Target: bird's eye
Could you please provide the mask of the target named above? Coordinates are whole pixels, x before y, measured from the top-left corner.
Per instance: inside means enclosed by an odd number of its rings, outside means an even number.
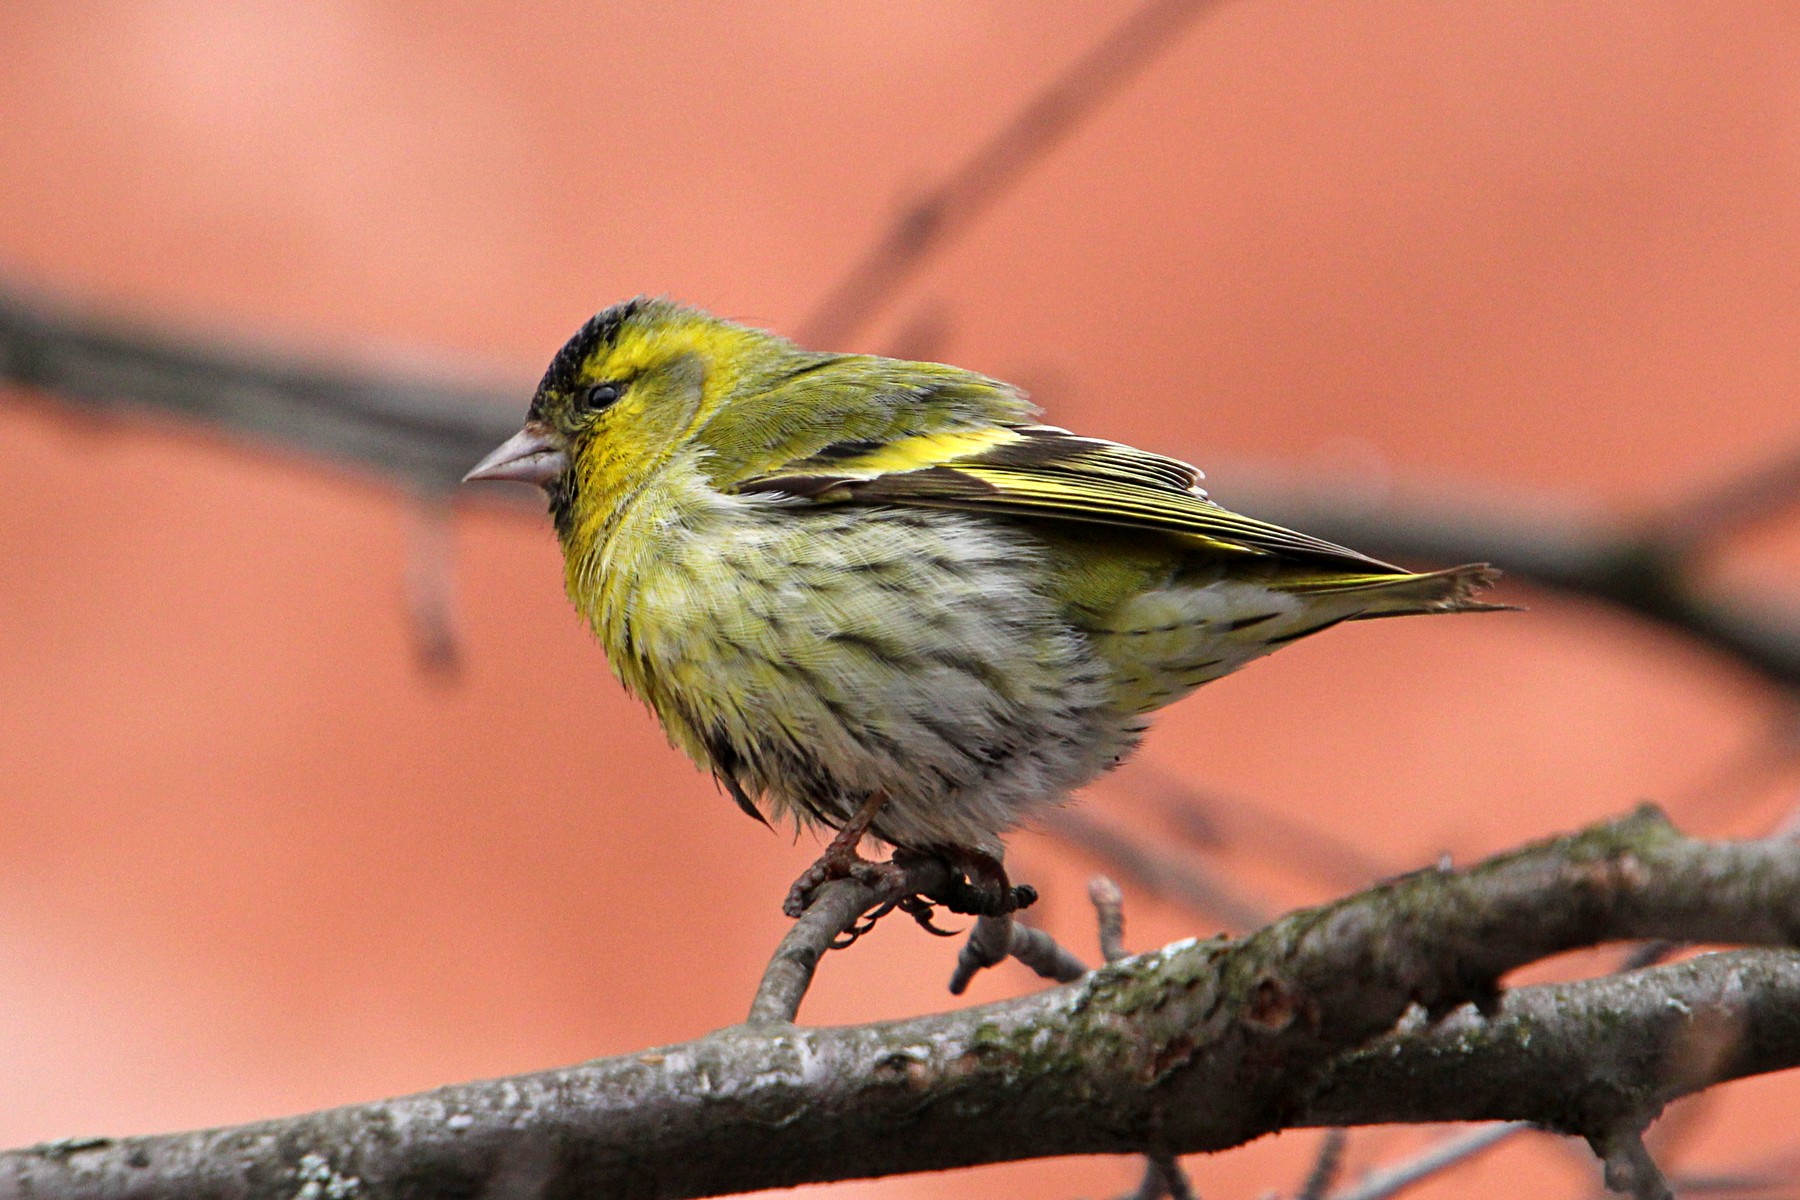
[[[615,383],[601,383],[588,388],[584,397],[586,407],[593,411],[599,411],[616,402],[622,394],[620,386]]]

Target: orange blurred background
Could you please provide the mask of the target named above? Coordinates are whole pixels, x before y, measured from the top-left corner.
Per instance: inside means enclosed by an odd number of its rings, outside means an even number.
[[[100,419],[15,391],[0,409],[0,1143],[237,1122],[679,1041],[739,1019],[783,925],[778,899],[816,850],[747,822],[622,693],[565,600],[548,523],[521,510],[458,496],[452,584],[463,669],[448,678],[417,663],[405,586],[423,539],[416,503],[384,482],[166,421]],[[943,254],[849,350],[910,347],[1032,387],[1055,422],[1209,463],[1214,495],[1231,504],[1233,462],[1439,483],[1648,514],[1800,443],[1800,6],[1726,3],[1327,4],[1246,0],[1199,19]],[[896,214],[1131,10],[1062,0],[764,4],[15,2],[0,6],[0,278],[185,329],[510,382],[523,402],[550,352],[594,309],[637,292],[663,293],[789,332]],[[1795,800],[1800,774],[1768,745],[1783,699],[1736,668],[1628,618],[1514,587],[1527,615],[1353,626],[1289,650],[1165,713],[1136,765],[1094,787],[1086,812],[1166,839],[1137,799],[1172,777],[1333,833],[1391,869],[1483,854],[1657,798],[1695,833],[1756,833]],[[954,948],[897,921],[826,963],[803,1020],[852,1022],[942,1009]],[[1109,1195],[1135,1182],[1135,1162],[1098,1158],[839,1186],[862,1197]],[[1786,1145],[1797,1081],[1777,1078],[1724,1089],[1673,1166],[1727,1165]],[[1598,1176],[1579,1150],[1527,1139],[1418,1194],[1585,1194]],[[1093,954],[1083,881],[1096,861],[1044,835],[1019,836],[1012,856],[1061,938]],[[1293,1188],[1319,1136],[1306,1132],[1189,1163],[1209,1199]],[[1245,871],[1239,884],[1271,909],[1326,898],[1345,886],[1299,867]],[[1792,585],[1800,548],[1772,535],[1740,548],[1727,566],[1738,587]],[[1128,940],[1139,949],[1215,926],[1128,889]],[[1410,1130],[1355,1135],[1353,1169],[1419,1142]],[[1012,967],[976,982],[978,1001],[1039,986]]]

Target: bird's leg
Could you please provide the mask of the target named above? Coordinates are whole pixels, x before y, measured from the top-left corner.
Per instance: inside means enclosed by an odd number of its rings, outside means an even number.
[[[813,891],[829,880],[851,877],[878,866],[859,856],[858,849],[863,838],[888,799],[885,793],[878,792],[871,795],[855,813],[841,827],[822,855],[792,885],[783,906],[785,915],[796,918],[805,912]]]
[[[1031,905],[1037,900],[1037,890],[1029,885],[1012,885],[1003,863],[996,855],[971,847],[951,847],[946,849],[946,858],[963,870],[970,882],[965,895],[945,903],[952,911],[979,916],[1003,916]]]
[[[968,874],[972,903],[968,910],[978,917],[961,951],[949,985],[951,993],[961,995],[979,970],[998,965],[1010,955],[1014,940],[1014,912],[1035,902],[1036,890],[1026,885],[1012,886],[1000,857],[974,848],[957,847],[955,859]]]

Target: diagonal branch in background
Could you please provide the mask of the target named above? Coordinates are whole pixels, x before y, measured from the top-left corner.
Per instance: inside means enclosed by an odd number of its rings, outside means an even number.
[[[799,341],[808,346],[843,348],[941,246],[998,202],[1012,186],[1160,53],[1200,14],[1219,5],[1220,0],[1149,0],[1110,35],[1086,52],[923,197],[907,207],[889,229],[821,300],[799,329]]]
[[[1371,1170],[1355,1184],[1330,1194],[1329,1200],[1385,1200],[1425,1180],[1459,1165],[1532,1127],[1516,1121],[1482,1127],[1470,1132],[1450,1135],[1411,1158]]]
[[[1671,548],[1689,547],[1702,551],[1748,528],[1789,515],[1800,505],[1800,453],[1790,453],[1734,478],[1668,511],[1661,524],[1660,536]]]
[[[1715,954],[1633,975],[1517,990],[1496,1004],[1498,978],[1527,961],[1600,940],[1658,938],[1789,946],[1800,933],[1800,854],[1791,842],[1708,844],[1683,837],[1651,810],[1456,872],[1429,870],[1280,921],[1246,938],[1183,942],[1102,968],[1074,984],[986,1007],[860,1027],[739,1026],[689,1043],[563,1069],[226,1130],[44,1146],[0,1155],[0,1193],[44,1200],[287,1199],[315,1181],[366,1200],[431,1193],[690,1197],[1061,1154],[1219,1150],[1286,1126],[1431,1119],[1527,1119],[1602,1142],[1645,1121],[1667,1100],[1726,1079],[1800,1065],[1800,955],[1784,950]],[[1415,1003],[1451,1021],[1405,1020]],[[1690,1036],[1691,1029],[1732,1031],[1729,1040]],[[1470,1001],[1489,1007],[1492,1019],[1458,1009]],[[1570,1077],[1605,1083],[1571,1090]],[[1670,1060],[1669,1045],[1698,1049]]]

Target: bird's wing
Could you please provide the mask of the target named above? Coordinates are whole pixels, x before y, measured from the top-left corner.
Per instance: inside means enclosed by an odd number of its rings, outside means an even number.
[[[1209,500],[1198,484],[1202,473],[1184,462],[1113,442],[1077,436],[1053,426],[1021,425],[903,436],[892,440],[842,442],[736,485],[739,493],[778,493],[820,502],[918,505],[1128,527],[1176,535],[1226,554],[1276,555],[1367,574],[1403,573],[1401,569],[1329,542],[1227,510]]]

